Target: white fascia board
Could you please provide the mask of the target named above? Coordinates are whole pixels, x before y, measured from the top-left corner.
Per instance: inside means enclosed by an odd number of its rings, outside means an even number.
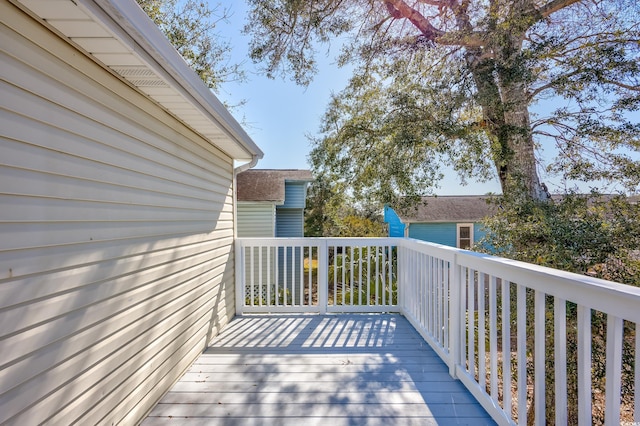
[[[84,9],[89,15],[94,17],[131,50],[141,61],[181,94],[185,99],[229,136],[234,146],[221,146],[220,148],[236,160],[252,161],[263,157],[263,153],[219,100],[201,80],[169,42],[160,30],[138,5],[134,0],[75,0],[76,4]]]

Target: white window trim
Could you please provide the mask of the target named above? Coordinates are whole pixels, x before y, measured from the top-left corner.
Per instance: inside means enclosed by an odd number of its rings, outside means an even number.
[[[463,227],[469,227],[470,229],[470,247],[473,247],[474,243],[474,224],[472,223],[457,223],[456,243],[456,247],[460,248],[460,228]]]

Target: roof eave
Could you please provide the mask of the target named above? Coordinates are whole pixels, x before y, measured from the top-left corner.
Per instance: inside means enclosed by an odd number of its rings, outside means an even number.
[[[239,161],[250,161],[262,158],[263,153],[223,105],[178,53],[155,24],[148,17],[135,1],[101,0],[84,0],[45,2],[38,0],[20,0],[26,7],[83,48],[99,62],[134,86],[232,158]],[[67,28],[61,25],[56,26],[56,22],[64,21],[61,11],[51,13],[53,7],[69,8],[73,7],[86,15],[88,19],[102,28],[117,42],[109,46],[116,51],[103,52],[92,50],[89,44],[83,44],[86,38],[65,32]],[[130,58],[130,63],[123,61],[123,57]],[[158,84],[144,84],[150,81]]]

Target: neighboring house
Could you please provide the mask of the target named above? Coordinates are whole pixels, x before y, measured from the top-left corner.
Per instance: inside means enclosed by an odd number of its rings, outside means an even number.
[[[309,170],[287,170],[253,169],[237,174],[237,227],[238,237],[304,237],[304,211],[308,184],[314,180]]]
[[[0,424],[137,424],[202,352],[209,340],[234,316],[234,162],[254,164],[263,154],[133,0],[13,0],[0,2],[0,282]]]
[[[396,237],[409,237],[454,247],[469,248],[484,235],[479,223],[486,217],[492,214],[492,206],[487,203],[488,196],[434,196],[424,198],[415,208],[411,207],[404,211],[397,211],[389,206],[385,206],[384,213],[384,221],[388,224],[389,236]]]

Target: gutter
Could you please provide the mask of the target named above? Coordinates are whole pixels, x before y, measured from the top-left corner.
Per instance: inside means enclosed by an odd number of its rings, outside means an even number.
[[[238,227],[237,222],[238,218],[237,209],[238,204],[237,195],[237,175],[242,172],[252,168],[256,166],[259,160],[262,156],[258,157],[257,155],[254,155],[250,162],[246,163],[234,168],[233,173],[233,179],[232,183],[233,189],[233,222],[234,244],[237,237],[237,233]]]

